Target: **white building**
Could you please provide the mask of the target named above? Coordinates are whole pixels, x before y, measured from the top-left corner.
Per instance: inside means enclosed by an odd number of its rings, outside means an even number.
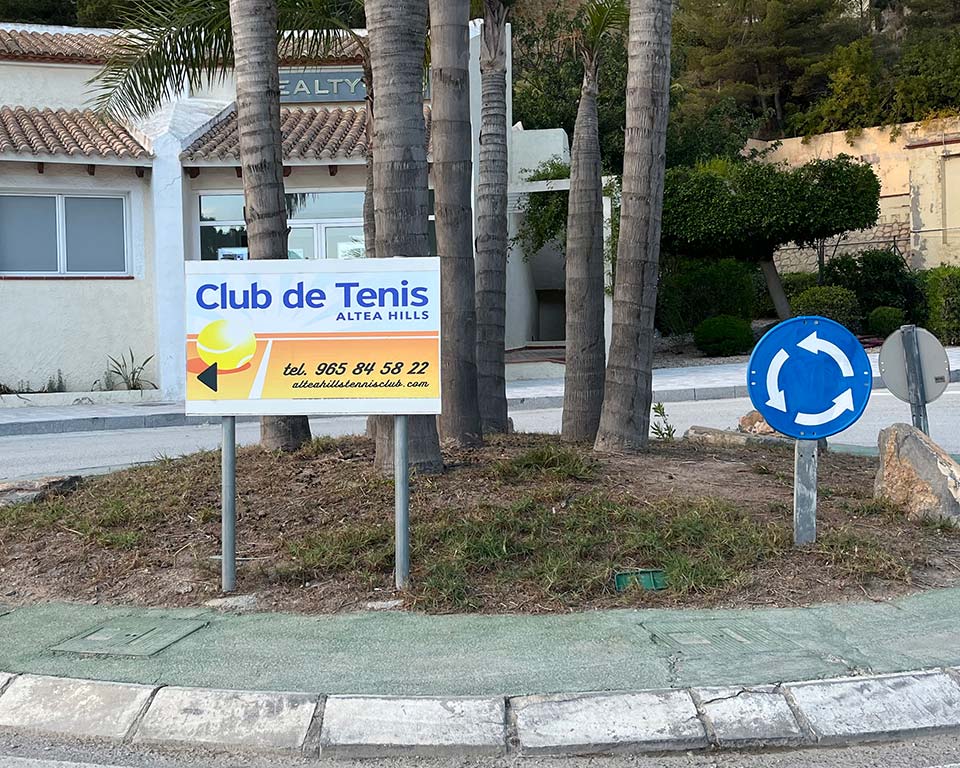
[[[198,92],[186,91],[146,120],[125,126],[97,115],[90,107],[95,88],[89,84],[106,58],[115,31],[0,24],[0,324],[5,342],[0,349],[0,385],[41,387],[60,370],[70,391],[87,391],[104,378],[109,356],[133,353],[137,361],[153,356],[144,376],[158,385],[157,397],[180,399],[184,385],[183,261],[236,257],[245,247],[242,189],[239,170],[233,82],[229,79]],[[294,258],[344,258],[363,253],[362,209],[364,182],[364,88],[358,59],[347,58],[317,66],[287,66],[282,70],[285,184],[288,194],[297,195],[291,221],[290,250]],[[507,348],[516,348],[557,331],[541,332],[537,292],[562,287],[562,263],[533,264],[513,248],[508,265]],[[524,171],[555,155],[569,157],[564,131],[527,131],[511,130],[511,235],[516,232],[518,198],[533,186],[522,183]],[[479,26],[471,29],[475,176],[478,165],[480,111]]]

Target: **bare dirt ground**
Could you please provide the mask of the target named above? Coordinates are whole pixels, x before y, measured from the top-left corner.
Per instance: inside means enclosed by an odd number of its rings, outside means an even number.
[[[596,455],[585,449],[562,448],[553,436],[517,435],[493,439],[481,449],[445,452],[447,472],[412,479],[412,591],[403,597],[408,607],[425,611],[540,612],[639,606],[773,606],[867,598],[881,600],[926,588],[952,585],[960,581],[960,533],[948,527],[905,520],[900,510],[872,499],[876,459],[828,453],[820,461],[819,543],[798,552],[791,544],[792,452],[781,448],[704,448],[682,442],[658,443],[643,455]],[[0,509],[0,602],[11,604],[48,600],[123,602],[154,606],[194,606],[219,595],[219,454],[209,452],[85,480],[76,491],[47,501]],[[239,589],[258,594],[260,607],[303,612],[338,612],[393,598],[393,484],[373,471],[371,440],[320,440],[297,454],[281,455],[250,447],[239,452]],[[615,592],[614,574],[632,568],[663,568],[667,590]]]

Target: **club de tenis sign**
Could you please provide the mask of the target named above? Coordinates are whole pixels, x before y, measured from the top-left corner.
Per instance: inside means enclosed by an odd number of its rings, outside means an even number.
[[[186,397],[188,413],[213,415],[354,414],[437,414],[440,406],[440,297],[439,258],[396,258],[392,259],[186,262]]]

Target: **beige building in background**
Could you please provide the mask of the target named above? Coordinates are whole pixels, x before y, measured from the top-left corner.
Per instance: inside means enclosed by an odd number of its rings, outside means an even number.
[[[799,165],[814,159],[826,159],[846,154],[871,164],[881,181],[880,217],[876,228],[850,233],[829,247],[828,254],[861,251],[865,249],[896,246],[914,268],[928,268],[944,264],[960,264],[960,119],[954,118],[921,123],[904,124],[895,130],[888,127],[866,129],[858,137],[850,137],[844,132],[825,133],[808,139],[796,138],[773,142],[751,141],[747,147],[761,149],[771,148],[770,161]],[[813,269],[817,262],[813,250],[782,248],[777,261],[784,271]]]

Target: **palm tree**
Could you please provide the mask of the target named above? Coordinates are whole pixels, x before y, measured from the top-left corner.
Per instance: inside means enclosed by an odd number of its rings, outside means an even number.
[[[249,255],[251,259],[286,259],[288,252],[288,229],[283,177],[282,137],[280,119],[279,55],[277,42],[278,16],[276,0],[230,0],[230,15],[235,58],[236,104]],[[307,416],[261,417],[261,443],[266,449],[295,450],[311,440],[310,424]]]
[[[437,248],[441,258],[442,310],[442,409],[440,424],[442,437],[461,445],[477,445],[481,440],[481,424],[478,400],[476,353],[475,271],[472,234],[472,134],[470,109],[469,42],[470,0],[430,0],[430,32],[433,169]]]
[[[597,102],[599,69],[604,45],[611,35],[621,33],[629,17],[623,0],[593,0],[582,10],[581,25],[574,39],[583,61],[584,73],[571,153],[570,185],[568,208],[565,269],[566,291],[566,358],[561,439],[571,442],[591,442],[596,438],[603,401],[605,358],[604,323],[604,270],[602,181]]]
[[[508,424],[505,378],[505,318],[506,294],[508,158],[506,100],[506,26],[510,7],[515,0],[483,0],[483,26],[481,44],[481,80],[482,84],[479,176],[477,194],[476,287],[478,393],[483,432],[506,432]]]
[[[426,136],[422,102],[423,70],[427,24],[427,0],[365,0],[372,72],[377,108],[374,117],[375,150],[373,164],[374,197],[377,256],[421,257],[428,255],[428,222],[429,208]],[[441,471],[442,467],[435,417],[419,416],[409,420],[410,463],[420,471]],[[393,430],[389,419],[382,419],[376,431],[377,449],[376,466],[382,471],[391,472],[393,461]]]
[[[128,20],[134,29],[120,39],[118,49],[97,77],[102,87],[98,102],[101,109],[131,116],[145,117],[186,84],[196,87],[225,74],[232,63],[236,80],[240,162],[243,174],[248,246],[251,259],[287,259],[287,216],[283,182],[282,140],[280,127],[278,34],[285,29],[284,41],[293,56],[323,58],[341,41],[334,31],[340,22],[329,14],[337,4],[323,0],[288,0],[282,25],[276,0],[159,0],[136,5]],[[261,418],[261,445],[270,450],[294,451],[311,439],[309,420],[304,416]],[[312,29],[318,20],[327,21],[326,30]]]
[[[605,382],[605,392],[599,429],[595,445],[598,450],[632,450],[644,448],[648,444],[651,401],[654,316],[656,305],[663,192],[665,151],[669,98],[672,0],[630,0],[625,148],[621,214],[614,299],[611,347]]]

